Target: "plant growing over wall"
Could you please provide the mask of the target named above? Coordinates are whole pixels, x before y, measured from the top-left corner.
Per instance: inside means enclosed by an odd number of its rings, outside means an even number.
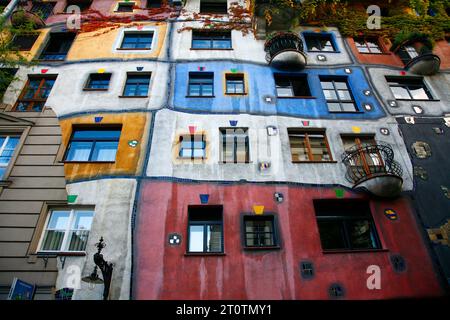
[[[422,50],[425,51],[431,51],[433,48],[435,44],[433,40],[431,40],[427,34],[416,32],[409,32],[401,31],[394,39],[391,49],[394,52],[402,46],[408,43],[419,42],[423,44]],[[425,52],[420,52],[423,53]]]

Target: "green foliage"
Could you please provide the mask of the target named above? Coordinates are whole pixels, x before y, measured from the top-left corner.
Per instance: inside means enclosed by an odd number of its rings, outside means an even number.
[[[392,44],[391,51],[395,51],[401,46],[408,43],[412,43],[416,41],[420,41],[424,46],[423,50],[426,50],[431,51],[433,48],[435,44],[433,40],[431,40],[427,34],[418,32],[411,32],[403,31],[399,33],[398,33],[394,40]]]

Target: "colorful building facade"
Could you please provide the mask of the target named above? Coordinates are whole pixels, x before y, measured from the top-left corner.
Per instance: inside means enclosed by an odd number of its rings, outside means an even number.
[[[93,272],[96,244],[102,236],[106,244],[101,254],[114,265],[108,299],[379,299],[437,297],[448,293],[449,269],[448,234],[449,204],[448,145],[449,107],[449,42],[437,40],[433,51],[406,57],[423,39],[405,42],[392,52],[392,38],[375,39],[372,33],[350,38],[335,26],[287,25],[283,14],[270,25],[262,18],[265,2],[192,0],[169,3],[107,0],[82,3],[81,17],[69,9],[72,2],[64,1],[21,3],[10,16],[11,24],[18,22],[20,10],[25,10],[27,19],[40,19],[34,35],[16,39],[26,57],[37,62],[14,70],[17,78],[4,92],[0,126],[3,150],[10,152],[0,186],[0,247],[0,286],[5,296],[15,276],[37,286],[36,298],[51,299],[66,291],[72,299],[102,299],[104,286],[81,281]]]

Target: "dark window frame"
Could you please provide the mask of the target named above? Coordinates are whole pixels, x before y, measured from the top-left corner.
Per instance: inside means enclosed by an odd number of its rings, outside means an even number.
[[[219,14],[224,15],[228,14],[228,5],[227,1],[213,2],[215,1],[208,1],[200,0],[200,6],[199,13],[202,14]],[[223,11],[223,7],[225,4],[225,11]]]
[[[115,12],[118,13],[133,13],[134,11],[134,6],[137,4],[133,1],[129,1],[131,2],[118,2]],[[131,10],[121,10],[124,8],[131,8]]]
[[[192,32],[191,49],[196,50],[233,50],[232,41],[232,35],[231,30],[206,30],[208,31],[195,29]],[[218,41],[229,41],[229,47],[223,48],[217,47],[213,44]],[[210,43],[209,47],[206,48],[197,46],[195,45],[195,41],[209,41]]]
[[[325,99],[329,113],[356,113],[361,112],[358,107],[357,103],[353,94],[353,91],[350,85],[348,77],[344,77],[338,76],[335,77],[331,76],[320,76],[319,79],[321,86],[322,93]],[[325,94],[325,90],[333,90],[336,95],[337,99],[327,99]],[[348,100],[341,99],[339,95],[339,91],[347,91],[352,99]],[[327,103],[339,104],[340,108],[340,111],[331,111]],[[350,111],[345,111],[343,105],[346,104],[350,104],[350,103],[354,105],[354,110]],[[326,82],[330,83],[331,82],[333,86],[333,89],[324,89],[321,82]],[[345,90],[337,88],[336,83],[344,83],[347,89]]]
[[[426,84],[423,77],[407,77],[389,76],[385,76],[388,85],[395,99],[401,101],[431,101],[435,100],[435,99],[431,91]],[[425,90],[424,91],[428,97],[428,99],[414,99],[410,89],[411,86],[415,86],[420,87]],[[411,99],[399,98],[395,97],[395,92],[391,89],[394,87],[400,87],[406,90]],[[417,84],[412,83],[416,80]],[[419,80],[422,83],[418,84]],[[407,81],[410,81],[408,85]]]
[[[138,73],[132,72],[128,72],[127,75],[123,89],[122,96],[119,97],[128,98],[147,98],[149,93],[151,82],[152,73],[148,72]],[[127,83],[131,78],[135,77],[139,77],[139,76],[143,77],[144,76],[148,77],[148,84],[143,83],[145,82],[139,83],[137,83],[137,86],[147,86],[147,90],[146,95],[128,95],[126,94],[127,90],[127,86],[132,84]]]
[[[39,98],[38,96],[41,92],[45,85],[48,80],[53,81],[53,83],[48,93],[49,96],[57,78],[57,74],[54,75],[28,75],[28,78],[14,106],[13,110],[20,112],[40,112],[42,111],[47,100],[48,96],[44,98]],[[30,87],[30,82],[36,79],[40,81],[38,86],[34,93],[32,98],[24,98],[27,92]],[[28,103],[28,105],[24,111],[18,110],[18,107],[21,102]],[[42,103],[42,108],[38,111],[33,109],[34,105]]]
[[[187,218],[188,218],[187,225],[187,238],[186,253],[192,255],[224,255],[224,222],[223,205],[189,205],[187,211],[188,211]],[[221,251],[207,251],[207,227],[212,225],[221,225]],[[190,251],[190,246],[191,236],[190,227],[193,226],[203,226],[203,251]],[[218,211],[214,213],[217,214],[220,210],[220,219],[212,220],[214,219],[206,220],[193,220],[191,216],[195,210],[206,210],[206,208],[216,211]]]
[[[279,229],[278,216],[274,213],[265,213],[262,215],[258,215],[247,213],[241,214],[241,219],[242,233],[241,231],[242,239],[242,243],[244,250],[277,250],[281,248],[281,239]],[[271,221],[272,225],[272,232],[271,230],[273,245],[248,245],[247,240],[247,226],[246,222],[250,220],[257,221],[261,221],[265,220],[267,221]],[[260,232],[256,231],[255,234],[260,234]]]
[[[301,74],[279,73],[274,73],[275,88],[276,90],[277,98],[315,98],[311,93],[311,87],[310,87],[307,74]],[[302,82],[306,85],[306,90],[310,95],[298,95],[295,93],[300,91],[296,88],[300,85],[295,84],[295,81]],[[278,95],[278,88],[290,88],[292,95],[290,96],[282,96]],[[279,81],[284,81],[289,82],[289,86],[281,86]]]
[[[107,124],[103,125],[96,125],[98,126],[90,125],[73,125],[71,135],[66,149],[64,153],[63,160],[64,163],[115,163],[117,158],[117,154],[119,149],[120,143],[120,139],[122,135],[122,131],[123,127],[122,124]],[[113,161],[99,161],[91,160],[94,152],[96,142],[114,142],[117,141],[117,146],[115,160]],[[70,151],[70,147],[73,142],[92,142],[89,155],[88,160],[67,160],[67,157]],[[74,136],[75,132],[80,131],[91,131],[96,131],[113,131],[112,130],[120,132],[118,139],[109,138],[100,138],[94,139],[90,138],[82,139],[79,138],[74,140]]]
[[[49,34],[49,38],[44,48],[39,55],[38,60],[45,61],[63,61],[66,59],[69,52],[74,42],[77,35],[75,32],[54,32]],[[61,43],[60,39],[54,39],[59,37],[63,37],[63,36],[67,37],[66,43],[71,43],[66,50]],[[49,47],[53,45],[54,43],[58,43],[60,46],[59,51],[57,52],[48,51]],[[57,58],[49,58],[52,56],[61,56]]]
[[[317,228],[323,252],[349,252],[349,253],[357,251],[376,251],[383,250],[383,246],[370,207],[370,202],[363,200],[351,200],[347,199],[343,200],[329,199],[313,199]],[[355,221],[364,221],[368,222],[370,231],[369,231],[375,246],[370,248],[366,248],[356,247],[352,244],[349,224]],[[324,245],[320,230],[320,224],[331,224],[334,223],[340,227],[340,239],[345,247],[339,248],[324,248]],[[349,212],[356,211],[359,206],[359,210],[363,210],[363,206],[365,213],[356,215],[351,213],[343,214],[339,214],[339,210],[344,211],[339,205],[343,203],[346,207],[345,212]],[[330,210],[336,210],[334,215],[322,215],[320,212],[332,211]],[[324,206],[321,208],[317,208],[320,206]]]
[[[250,163],[250,147],[249,128],[245,127],[219,127],[221,147],[220,154],[220,163],[227,164],[231,163],[235,164],[242,163]],[[226,145],[227,141],[226,136],[227,130],[232,130],[236,132],[236,130],[243,130],[245,135],[244,148],[245,146],[245,161],[238,161],[238,139],[241,134],[234,134],[233,141],[233,161],[226,161],[225,156]]]
[[[131,50],[135,51],[140,50],[152,50],[152,48],[154,37],[154,31],[125,31],[123,34],[122,40],[120,46],[117,50]],[[145,38],[146,35],[151,35],[151,39],[149,44],[149,48],[138,48],[140,47],[125,48],[123,47],[125,43],[127,36],[133,36],[133,35],[137,36],[136,39],[140,39]],[[139,40],[134,42],[134,45],[139,45],[137,44],[144,43],[144,44],[147,42],[140,42]]]
[[[326,132],[326,129],[309,129],[294,127],[288,127],[287,129],[291,158],[291,163],[335,163],[328,140]],[[309,137],[310,134],[314,135],[315,134],[319,134],[323,135],[324,142],[330,159],[328,160],[314,160],[311,143]],[[303,133],[304,137],[304,143],[307,150],[308,160],[293,160],[292,147],[291,136],[298,135],[302,135]]]
[[[380,42],[379,38],[375,37],[356,37],[354,38],[353,38],[355,45],[356,48],[359,54],[384,54],[385,52],[383,45]],[[376,44],[378,49],[381,51],[379,52],[372,52],[372,48],[369,44],[369,42],[372,42]],[[367,52],[363,52],[358,49],[360,48],[365,48],[369,51]],[[365,43],[363,44],[365,45],[361,45],[361,42]]]
[[[90,73],[83,89],[85,91],[108,91],[110,82],[111,80],[112,73]],[[92,83],[93,79],[94,81],[98,80],[103,81],[108,81],[106,88],[93,88],[89,86],[93,84]],[[92,78],[101,78],[103,77],[107,77],[107,79],[94,79]]]
[[[226,73],[225,76],[225,94],[228,95],[246,95],[247,93],[246,87],[245,74],[243,73]],[[236,88],[241,82],[243,91],[241,92],[236,92]],[[229,84],[234,88],[234,92],[230,92],[229,89]]]
[[[304,32],[303,37],[305,41],[305,45],[308,52],[330,53],[337,53],[341,51],[339,51],[333,35],[332,33],[321,33]],[[333,50],[329,51],[323,50],[325,48],[320,42],[321,39],[328,39],[328,37],[330,42]],[[310,49],[310,45],[309,44],[314,41],[314,45],[320,48],[319,50],[314,50]]]
[[[188,77],[188,88],[187,97],[193,97],[197,98],[199,97],[210,98],[215,97],[214,92],[214,73],[212,72],[189,72]],[[199,85],[200,87],[199,95],[191,95],[191,85]],[[211,93],[211,95],[203,95],[203,87],[205,86],[209,86],[210,84],[212,88]],[[192,82],[195,78],[204,80],[202,81],[204,82]]]
[[[12,41],[12,47],[19,51],[30,51],[36,42],[36,41],[38,38],[40,33],[38,32],[34,32],[30,33],[23,34],[17,35],[15,35],[11,41]],[[26,43],[27,45],[28,46],[18,45],[13,44],[21,38],[33,38],[30,40],[26,40],[24,41],[28,41],[31,43]],[[20,40],[23,41],[25,40]]]

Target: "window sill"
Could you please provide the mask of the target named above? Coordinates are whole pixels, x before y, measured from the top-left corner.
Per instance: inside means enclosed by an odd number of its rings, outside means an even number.
[[[277,96],[277,99],[317,99],[317,97],[313,96],[295,96],[285,97],[281,97]]]
[[[350,250],[346,250],[340,249],[338,250],[323,250],[323,254],[343,254],[362,253],[374,253],[385,252],[389,252],[389,250],[387,249],[366,249]]]
[[[210,51],[220,50],[223,51],[232,51],[235,49],[231,48],[190,48],[190,50],[201,51],[201,50]]]
[[[215,98],[214,94],[213,96],[193,96],[187,95],[186,98]]]
[[[280,246],[276,246],[258,247],[251,247],[245,246],[242,248],[246,251],[267,251],[276,250],[280,250],[281,248]]]
[[[399,101],[416,102],[418,101],[423,102],[440,102],[440,100],[436,99],[396,99],[394,100]]]
[[[205,157],[178,157],[175,159],[183,161],[199,160],[204,161],[208,159]]]
[[[331,114],[362,114],[365,112],[363,111],[327,111]]]
[[[222,252],[218,253],[214,253],[198,252],[187,252],[183,255],[186,256],[226,256],[226,254]]]
[[[376,55],[383,56],[381,55],[387,56],[391,56],[391,54],[389,53],[372,53],[364,52],[366,53],[358,52],[359,54],[364,55]]]
[[[83,91],[87,91],[88,92],[92,91],[96,92],[96,91],[100,92],[104,92],[109,90],[107,89],[103,89],[87,88],[83,88]]]
[[[225,93],[225,96],[236,96],[240,97],[242,96],[246,96],[249,94],[245,93]]]
[[[114,161],[61,161],[62,163],[67,164],[111,164],[116,162]]]
[[[226,165],[229,164],[227,165],[243,164],[250,164],[254,163],[252,161],[242,162],[228,162],[220,161],[217,163]]]
[[[337,161],[292,161],[292,163],[297,164],[309,163],[318,164],[323,163],[327,164],[331,164],[338,163]]]
[[[116,50],[125,51],[151,51],[151,48],[116,48]]]
[[[122,98],[146,98],[150,97],[148,95],[144,96],[125,96],[121,95],[117,97]]]
[[[306,51],[312,53],[325,54],[329,54],[342,53],[339,51],[318,51],[314,50],[312,51],[310,50]]]
[[[84,251],[71,252],[65,251],[59,252],[51,251],[45,252],[47,251],[39,251],[35,254],[38,256],[52,256],[56,257],[61,256],[75,256],[73,257],[82,256],[86,256],[86,252]]]

